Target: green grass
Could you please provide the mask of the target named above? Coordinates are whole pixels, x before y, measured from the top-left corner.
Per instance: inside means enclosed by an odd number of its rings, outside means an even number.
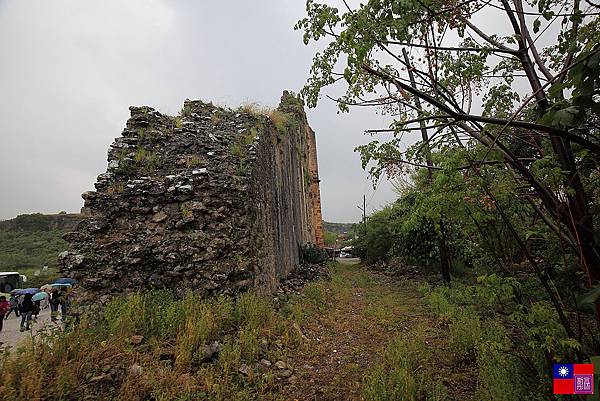
[[[540,323],[534,320],[545,314],[537,313],[534,307],[530,307],[528,317],[522,317],[526,322],[525,327],[534,327],[535,334],[524,346],[511,338],[518,334],[522,337],[527,335],[523,328],[493,315],[483,315],[478,308],[500,298],[495,291],[488,291],[484,288],[455,283],[451,288],[444,286],[433,288],[429,286],[421,286],[421,291],[427,304],[442,324],[447,324],[448,329],[444,344],[445,354],[451,356],[450,362],[459,370],[465,367],[472,370],[477,379],[474,399],[496,401],[539,400],[545,399],[551,388],[544,373],[548,368],[544,361],[544,354],[535,337],[544,332],[546,346],[553,343],[559,334],[544,330],[548,319]],[[540,369],[538,374],[531,369]],[[519,342],[525,341],[520,337]]]
[[[431,379],[428,373],[419,368],[426,362],[432,363],[428,359],[429,353],[423,340],[425,336],[421,329],[417,328],[413,331],[397,337],[388,344],[384,354],[383,361],[370,372],[364,379],[363,397],[367,401],[415,401],[419,400],[442,401],[447,399],[445,387],[439,382]]]
[[[137,293],[111,301],[103,313],[86,314],[79,325],[64,332],[49,333],[29,339],[17,352],[0,356],[0,399],[23,400],[43,398],[59,400],[77,399],[156,400],[284,400],[286,382],[275,379],[273,371],[264,372],[259,365],[262,358],[292,362],[299,380],[306,380],[301,371],[303,363],[319,367],[318,376],[326,375],[326,383],[321,385],[326,394],[338,394],[340,389],[352,386],[355,395],[367,401],[439,401],[455,399],[503,401],[542,400],[548,384],[538,378],[526,386],[527,371],[522,356],[533,355],[515,349],[511,337],[514,333],[495,316],[483,316],[473,304],[477,302],[477,291],[459,284],[436,287],[410,281],[393,282],[365,271],[360,265],[337,265],[331,267],[331,280],[314,281],[276,310],[270,298],[250,292],[235,298],[224,296],[204,300],[189,292],[183,299],[174,299],[167,290]],[[216,341],[220,343],[220,352],[211,360],[206,359],[206,346]],[[89,381],[111,371],[110,383]],[[132,345],[132,335],[143,335],[142,345]],[[135,364],[142,366],[142,373],[134,374],[130,368]],[[342,364],[331,359],[334,347]],[[239,373],[242,366],[247,367],[247,374]]]

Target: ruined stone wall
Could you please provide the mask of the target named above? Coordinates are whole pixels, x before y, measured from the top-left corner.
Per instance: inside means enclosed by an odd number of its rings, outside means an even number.
[[[321,211],[320,182],[318,169],[316,139],[315,133],[307,123],[306,128],[306,136],[308,144],[308,168],[311,180],[309,191],[310,201],[311,223],[313,231],[314,243],[320,247],[325,247],[322,225],[323,220]]]
[[[299,246],[306,243],[322,243],[315,141],[301,104],[294,96],[284,93],[280,107],[270,118],[257,113],[229,110],[198,101],[186,101],[179,117],[166,116],[148,107],[131,107],[131,116],[121,137],[116,139],[109,150],[107,171],[99,176],[94,190],[83,194],[85,219],[79,224],[76,231],[65,236],[71,248],[60,256],[61,268],[65,274],[81,281],[84,299],[148,288],[192,289],[206,294],[229,293],[254,287],[266,292],[274,289],[280,279],[297,267],[299,259]]]

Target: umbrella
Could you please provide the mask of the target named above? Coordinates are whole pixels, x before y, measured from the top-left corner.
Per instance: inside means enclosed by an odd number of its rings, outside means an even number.
[[[3,296],[7,299],[5,300],[9,300],[11,298],[11,294],[8,293],[4,293],[0,292],[0,296]]]
[[[53,288],[52,284],[46,284],[41,287],[40,286],[40,290],[45,291],[51,291],[52,287]]]
[[[54,284],[68,284],[73,285],[77,283],[77,280],[76,280],[72,278],[60,278],[56,280],[55,279]]]
[[[33,295],[32,300],[33,301],[40,301],[47,297],[48,297],[48,293],[44,292],[40,292]]]
[[[11,291],[11,294],[14,295],[36,294],[36,293],[40,292],[40,289],[38,288],[27,288],[23,289],[16,289]]]
[[[54,283],[53,282],[52,287],[63,287],[67,288],[72,286],[71,284],[63,283]]]

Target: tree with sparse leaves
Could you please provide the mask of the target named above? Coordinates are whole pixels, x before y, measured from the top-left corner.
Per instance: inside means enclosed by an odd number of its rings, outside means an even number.
[[[581,338],[565,315],[563,298],[553,276],[549,251],[546,258],[537,257],[529,250],[527,229],[517,221],[520,216],[504,209],[501,205],[518,205],[544,226],[558,243],[562,257],[575,256],[582,278],[576,285],[591,289],[589,299],[595,304],[595,319],[600,330],[600,239],[597,235],[600,217],[599,206],[600,184],[600,4],[591,0],[550,1],[546,0],[401,0],[372,0],[354,6],[345,0],[340,8],[307,0],[307,17],[297,23],[296,28],[304,31],[304,42],[326,42],[324,49],[315,55],[310,75],[302,94],[310,107],[315,107],[327,86],[343,85],[344,95],[334,99],[342,112],[354,106],[375,106],[393,117],[392,125],[367,131],[374,135],[383,132],[391,134],[392,140],[374,140],[358,148],[365,168],[376,178],[383,173],[394,176],[416,169],[427,171],[428,183],[420,188],[437,187],[441,197],[444,177],[459,175],[475,187],[530,265],[545,289],[565,328],[572,338]],[[437,226],[457,216],[457,205],[442,200],[434,205],[429,201],[430,218]],[[418,134],[414,144],[404,151],[399,145],[404,136]],[[461,218],[472,219],[478,216],[464,214]],[[590,340],[598,347],[598,338]]]

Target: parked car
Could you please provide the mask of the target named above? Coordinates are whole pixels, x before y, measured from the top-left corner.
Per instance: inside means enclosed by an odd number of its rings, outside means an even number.
[[[0,292],[9,293],[13,290],[18,288],[22,288],[22,284],[26,282],[27,280],[26,276],[22,275],[17,272],[0,272]]]

